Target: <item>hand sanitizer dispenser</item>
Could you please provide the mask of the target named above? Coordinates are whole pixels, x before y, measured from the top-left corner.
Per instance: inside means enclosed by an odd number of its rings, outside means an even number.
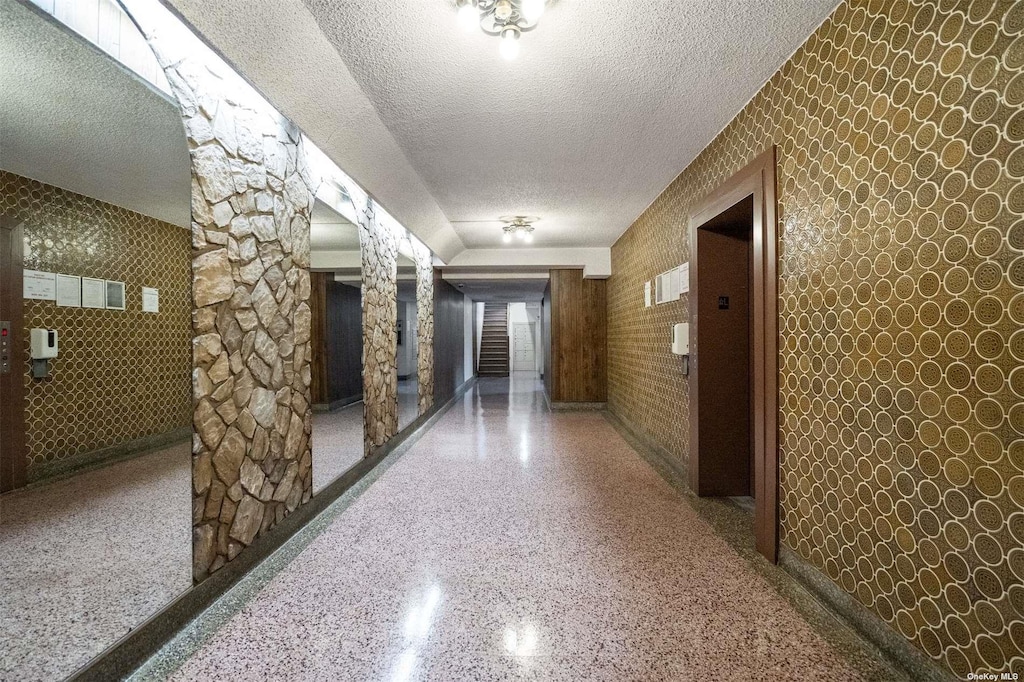
[[[45,378],[49,372],[48,361],[58,356],[58,330],[41,329],[35,328],[30,330],[30,353],[32,361],[32,377],[37,378]]]
[[[690,352],[689,331],[689,323],[680,323],[674,325],[673,329],[672,348],[671,346],[672,353],[677,355],[682,356],[682,372],[684,376],[688,376],[689,372],[689,356]]]
[[[56,330],[40,329],[37,328],[30,331],[31,358],[34,360],[39,360],[56,358],[58,354],[58,336]]]
[[[689,335],[689,323],[675,324],[673,330],[672,351],[674,354],[687,356],[690,352]]]

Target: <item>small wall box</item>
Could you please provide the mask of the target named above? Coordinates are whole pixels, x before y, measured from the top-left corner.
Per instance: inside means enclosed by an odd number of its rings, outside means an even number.
[[[58,334],[56,330],[33,328],[30,332],[30,342],[31,358],[35,360],[39,360],[56,358],[58,354]]]
[[[673,326],[672,352],[677,355],[689,355],[690,351],[689,344],[689,323],[680,323]]]

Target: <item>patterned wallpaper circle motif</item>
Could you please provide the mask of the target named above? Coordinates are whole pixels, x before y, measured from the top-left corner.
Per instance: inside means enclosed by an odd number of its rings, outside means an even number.
[[[659,331],[686,317],[686,301],[644,310],[639,298],[644,280],[688,258],[688,210],[773,142],[779,146],[780,256],[780,462],[781,540],[938,662],[963,678],[968,672],[1024,669],[1024,298],[1024,2],[1003,0],[857,0],[844,3],[615,245],[609,292],[610,408],[638,431],[687,465],[687,389]]]
[[[25,328],[58,328],[60,353],[47,380],[33,380],[26,371],[26,429],[30,479],[36,466],[187,426],[191,417],[191,242],[188,230],[125,209],[0,170],[0,210],[24,220],[25,268],[126,282],[126,311],[57,307],[53,301],[25,300]],[[160,314],[141,312],[141,289],[144,285],[159,288]],[[26,334],[25,357],[29,354]]]

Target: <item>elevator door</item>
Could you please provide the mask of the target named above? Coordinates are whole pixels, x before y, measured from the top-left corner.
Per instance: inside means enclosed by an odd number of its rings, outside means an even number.
[[[698,268],[700,283],[698,295],[699,389],[699,414],[701,479],[699,495],[752,497],[754,493],[752,391],[753,387],[752,262],[752,199],[748,198],[726,211],[708,225],[698,230]]]
[[[6,216],[0,216],[0,493],[23,486],[25,482],[24,390],[23,341],[25,336],[23,328],[23,229],[21,224]]]

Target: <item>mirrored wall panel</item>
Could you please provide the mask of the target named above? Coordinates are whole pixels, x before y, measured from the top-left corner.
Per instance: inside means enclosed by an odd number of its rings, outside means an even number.
[[[314,270],[311,274],[312,346],[312,395],[314,410],[312,442],[313,452],[313,485],[315,494],[337,479],[362,459],[364,449],[363,428],[363,362],[361,254],[357,227],[330,205],[330,197],[340,196],[338,192],[323,192],[328,200],[318,199],[315,204],[311,224],[311,256]]]
[[[418,416],[418,370],[419,346],[418,341],[417,290],[416,267],[412,255],[412,248],[407,237],[400,242],[397,269],[397,320],[396,333],[397,337],[398,409],[398,427],[400,432],[409,426]]]
[[[0,254],[0,319],[6,321],[8,362],[0,376],[0,401],[6,406],[0,428],[0,680],[61,679],[71,674],[191,586],[191,309],[190,161],[178,106],[162,88],[156,61],[142,37],[114,2],[88,0],[66,3],[61,24],[50,13],[54,8],[0,0]]]

